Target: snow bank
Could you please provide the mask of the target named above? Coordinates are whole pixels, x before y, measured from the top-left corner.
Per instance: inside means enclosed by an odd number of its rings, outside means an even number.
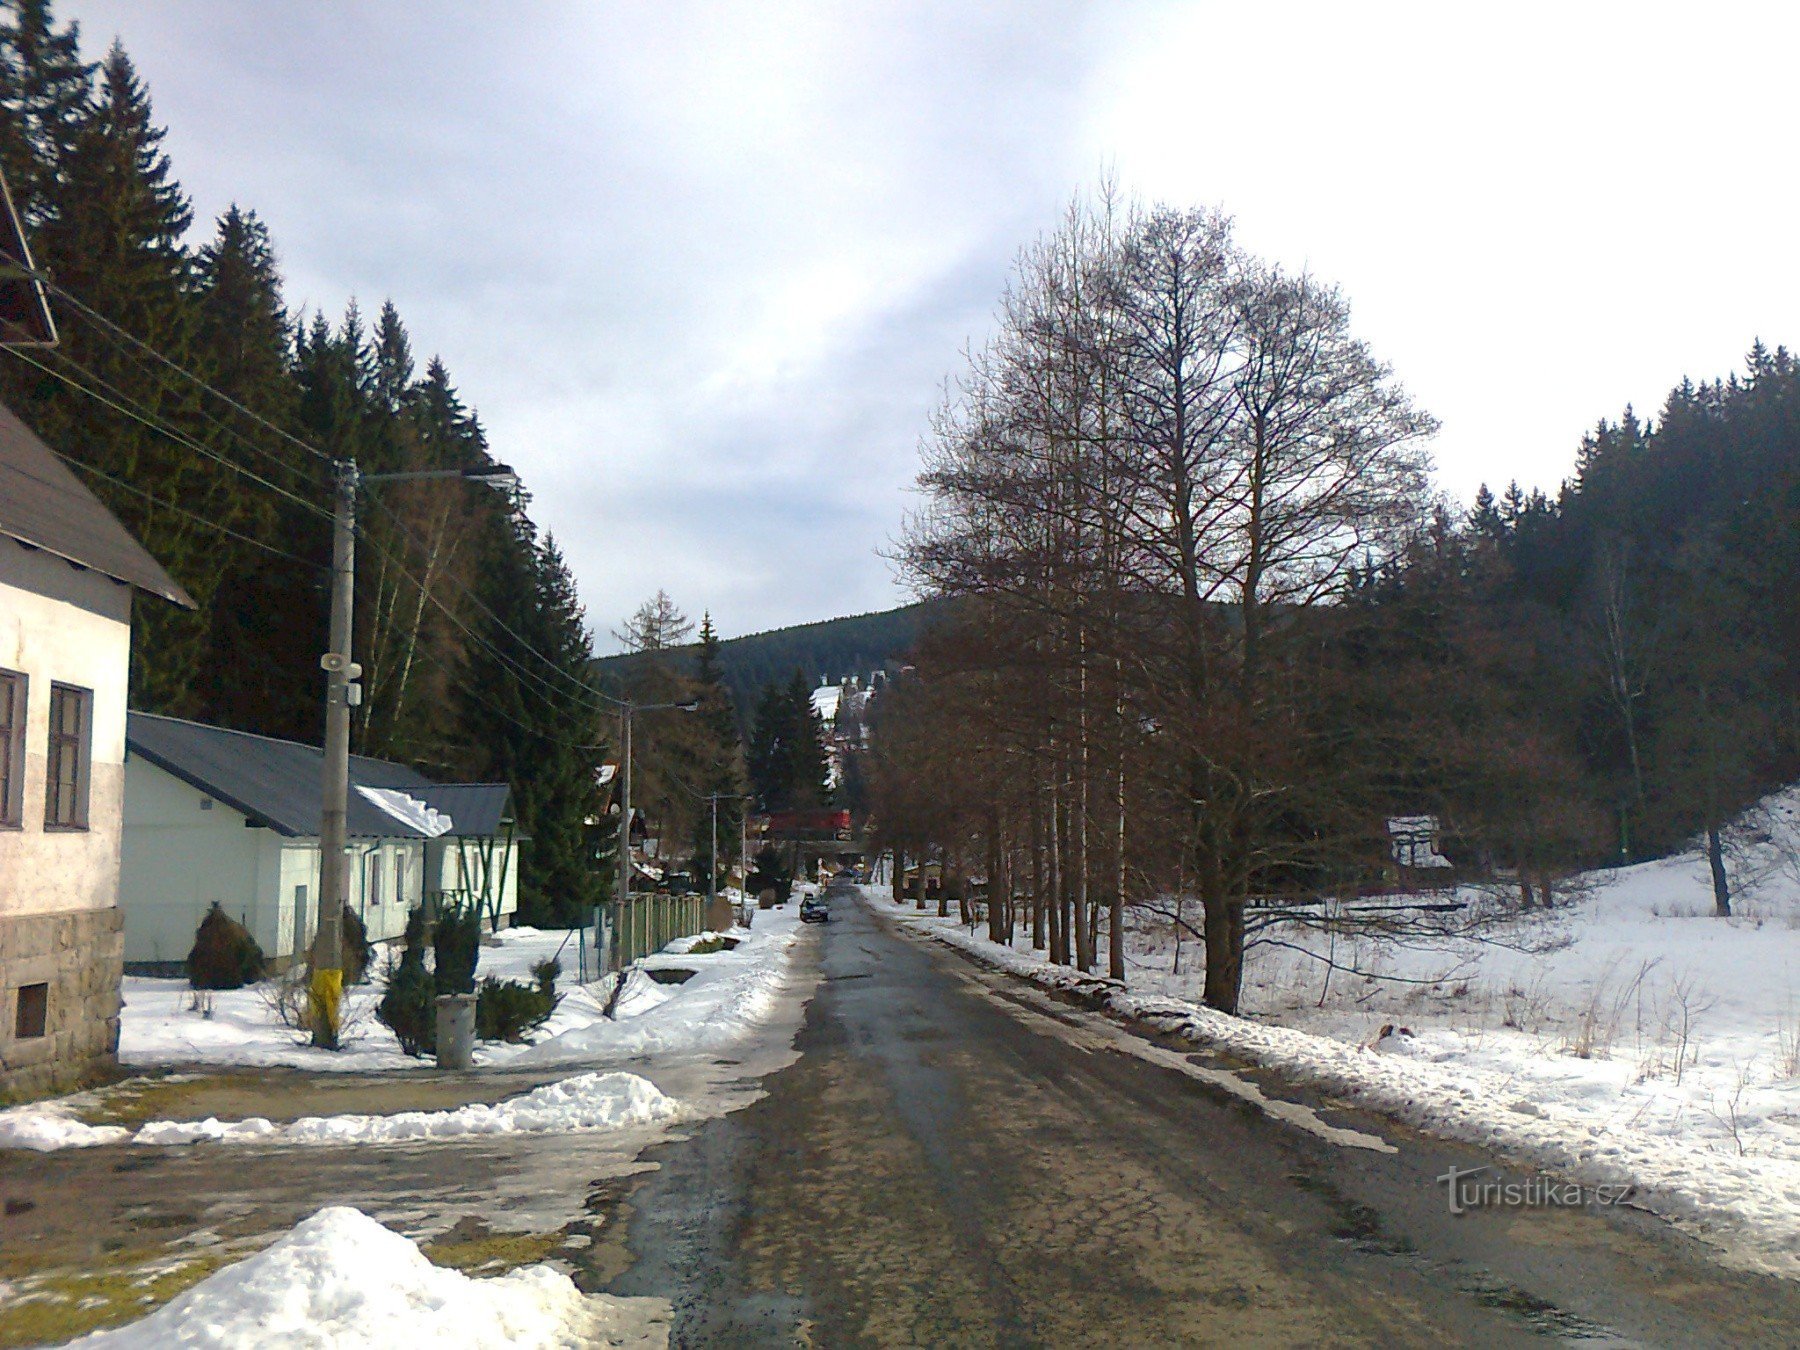
[[[304,1117],[282,1126],[258,1117],[228,1123],[212,1118],[196,1122],[154,1121],[141,1127],[131,1141],[141,1145],[179,1145],[203,1142],[351,1145],[449,1139],[466,1136],[526,1133],[564,1133],[614,1129],[665,1122],[681,1114],[681,1105],[643,1077],[623,1072],[597,1072],[578,1075],[494,1104],[476,1103],[452,1110],[403,1112],[386,1115],[349,1114],[330,1117]]]
[[[178,1345],[234,1350],[273,1345],[320,1348],[445,1344],[471,1349],[664,1343],[667,1323],[658,1302],[583,1295],[568,1277],[542,1265],[486,1280],[433,1266],[415,1244],[352,1207],[333,1207],[320,1210],[263,1252],[220,1271],[142,1321],[75,1341],[76,1346],[130,1350]]]
[[[1642,1110],[1590,1072],[1597,1061],[1619,1078],[1631,1076],[1613,1062],[1561,1058],[1540,1042],[1530,1056],[1541,1077],[1523,1071],[1510,1048],[1481,1056],[1446,1054],[1444,1033],[1347,1040],[1217,1013],[1191,1000],[1133,988],[1046,962],[1043,953],[1004,947],[948,921],[896,906],[873,887],[864,892],[917,929],[990,965],[1051,988],[1076,991],[1107,1010],[1268,1068],[1336,1097],[1387,1114],[1432,1133],[1463,1140],[1587,1185],[1632,1186],[1634,1201],[1718,1245],[1740,1264],[1800,1277],[1800,1158],[1759,1155],[1641,1127]]]
[[[519,1065],[550,1064],[722,1050],[754,1033],[774,1012],[799,933],[797,905],[757,913],[752,930],[733,930],[736,948],[703,954],[667,952],[646,958],[629,977],[613,1019],[597,1016],[575,1020],[552,1019],[550,1037],[521,1050],[508,1062]],[[656,969],[693,971],[691,976],[679,984],[658,984],[647,973]]]
[[[74,1147],[88,1147],[120,1142],[128,1136],[129,1130],[114,1126],[91,1126],[49,1109],[29,1107],[20,1107],[0,1111],[0,1149],[22,1149],[45,1152]]]

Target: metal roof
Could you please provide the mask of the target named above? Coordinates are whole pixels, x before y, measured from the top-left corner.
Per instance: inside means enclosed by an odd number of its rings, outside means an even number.
[[[161,716],[132,711],[128,716],[126,741],[128,750],[260,824],[288,837],[316,837],[321,833],[323,752],[317,747]],[[452,817],[454,836],[494,834],[511,796],[507,784],[438,785],[406,766],[360,756],[350,757],[350,786],[399,789]],[[367,838],[421,838],[432,837],[393,816],[354,790],[349,799],[348,834]]]
[[[0,404],[0,534],[193,609],[196,604],[93,493],[11,410]]]
[[[485,837],[501,835],[503,825],[511,819],[510,785],[503,783],[493,784],[436,784],[409,790],[412,795],[451,818],[454,823],[450,835],[464,837]]]

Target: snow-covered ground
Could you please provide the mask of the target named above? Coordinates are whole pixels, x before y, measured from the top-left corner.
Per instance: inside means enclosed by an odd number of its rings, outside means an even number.
[[[700,1041],[732,1033],[754,1017],[780,979],[796,920],[792,907],[760,914],[750,930],[736,929],[726,936],[739,946],[692,959],[682,955],[695,944],[720,935],[681,939],[643,964],[690,966],[699,973],[684,986],[661,986],[636,971],[621,994],[616,1020],[604,1017],[611,979],[580,983],[579,935],[565,930],[508,929],[485,938],[476,975],[529,982],[534,964],[554,958],[563,968],[557,987],[565,997],[548,1023],[532,1035],[532,1045],[478,1044],[477,1067],[507,1064],[531,1054],[544,1063],[547,1043],[588,1031],[581,1045],[626,1056],[651,1052],[692,1036]],[[126,1067],[190,1066],[299,1068],[327,1072],[362,1072],[433,1067],[433,1060],[408,1057],[374,1014],[383,989],[377,968],[367,983],[346,990],[344,1047],[337,1052],[312,1048],[305,1033],[284,1025],[274,1007],[277,985],[266,982],[239,990],[197,994],[181,979],[126,978],[119,1056]],[[665,999],[677,1003],[659,1018],[642,1019]]]
[[[1706,862],[1693,854],[1582,877],[1564,908],[1496,917],[1497,897],[1469,888],[1457,894],[1465,909],[1410,922],[1408,934],[1335,934],[1282,925],[1248,956],[1242,1019],[1200,1009],[1202,951],[1191,932],[1180,935],[1171,916],[1136,913],[1127,934],[1127,989],[1100,990],[1114,1009],[1311,1081],[1340,1096],[1589,1183],[1637,1185],[1638,1200],[1704,1233],[1745,1261],[1800,1276],[1800,874],[1785,862],[1800,814],[1800,793],[1769,802],[1761,821],[1778,837],[1751,841],[1734,863],[1741,889],[1732,919],[1714,919]],[[896,909],[937,936],[1046,983],[1072,983],[1073,973],[1046,966],[1024,934],[1011,952],[964,928],[905,907]],[[1198,929],[1200,907],[1190,903],[1183,917]]]
[[[668,1305],[660,1300],[583,1295],[566,1275],[540,1264],[490,1278],[476,1278],[433,1265],[415,1244],[352,1207],[323,1208],[265,1250],[217,1272],[144,1320],[72,1342],[75,1346],[130,1350],[181,1345],[236,1350],[275,1345],[332,1348],[436,1343],[481,1350],[521,1347],[660,1346],[667,1343]]]
[[[611,1019],[604,1015],[611,979],[564,987],[564,1000],[530,1045],[481,1044],[477,1065],[578,1069],[627,1061],[651,1063],[683,1056],[710,1056],[751,1036],[774,1015],[785,986],[798,933],[797,905],[758,914],[752,928],[680,939],[630,970]],[[481,1134],[613,1129],[671,1121],[689,1111],[705,1115],[718,1104],[674,1100],[641,1075],[588,1071],[493,1105],[478,1103],[447,1111],[304,1118],[281,1126],[264,1119],[149,1122],[133,1132],[116,1126],[90,1126],[79,1119],[82,1097],[0,1111],[0,1148],[47,1150],[131,1142],[149,1145],[220,1141],[282,1144],[402,1142]],[[214,995],[210,1018],[192,1007],[192,991],[179,981],[136,980],[128,994],[124,1038],[127,1063],[230,1067],[293,1066],[326,1071],[416,1069],[434,1065],[402,1054],[390,1031],[368,1016],[347,1049],[337,1053],[313,1049],[276,1017],[262,987]],[[484,949],[477,975],[529,980],[532,964],[559,954],[571,970],[570,934],[515,928]],[[380,994],[373,988],[356,990],[352,997],[371,1007]],[[652,971],[688,973],[680,982],[659,983]]]

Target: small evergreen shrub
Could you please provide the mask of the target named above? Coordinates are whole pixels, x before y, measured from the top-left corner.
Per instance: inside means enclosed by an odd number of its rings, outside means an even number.
[[[779,854],[775,848],[765,845],[754,857],[752,870],[746,881],[746,890],[753,896],[758,896],[765,890],[774,890],[779,902],[786,903],[791,897],[793,878],[784,867]]]
[[[397,965],[390,964],[383,995],[376,1012],[377,1018],[393,1032],[406,1054],[416,1057],[435,1052],[436,1013],[435,1004],[436,988],[434,979],[425,962],[424,917],[422,909],[414,909],[409,916],[404,938],[404,950]]]
[[[475,974],[480,952],[481,916],[477,906],[456,904],[443,909],[439,916],[433,938],[436,992],[441,995],[474,993],[476,989]]]
[[[476,1020],[478,1039],[520,1042],[526,1033],[545,1024],[562,999],[554,987],[561,968],[555,960],[539,962],[533,968],[534,984],[491,978],[483,979],[478,997]]]
[[[360,984],[365,981],[374,951],[368,941],[366,927],[360,916],[346,904],[343,909],[341,924],[341,956],[344,985]]]
[[[258,981],[264,976],[265,956],[249,930],[226,914],[215,901],[197,928],[195,941],[186,960],[191,987],[200,990],[227,990],[240,988]]]

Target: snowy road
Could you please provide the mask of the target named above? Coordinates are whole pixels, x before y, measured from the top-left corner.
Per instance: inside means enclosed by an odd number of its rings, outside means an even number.
[[[1486,1208],[1452,1216],[1442,1177],[1452,1167],[1525,1185],[1534,1179],[1471,1149],[1420,1137],[1385,1119],[1337,1107],[1261,1074],[1134,1038],[1099,1015],[1063,1005],[945,950],[911,941],[854,899],[840,897],[820,942],[821,981],[797,1043],[801,1060],[766,1081],[767,1097],[648,1155],[662,1166],[617,1185],[602,1237],[582,1261],[616,1293],[672,1299],[675,1345],[1504,1344],[1562,1337],[1656,1346],[1786,1344],[1800,1321],[1800,1287],[1714,1266],[1694,1243],[1630,1208]]]

